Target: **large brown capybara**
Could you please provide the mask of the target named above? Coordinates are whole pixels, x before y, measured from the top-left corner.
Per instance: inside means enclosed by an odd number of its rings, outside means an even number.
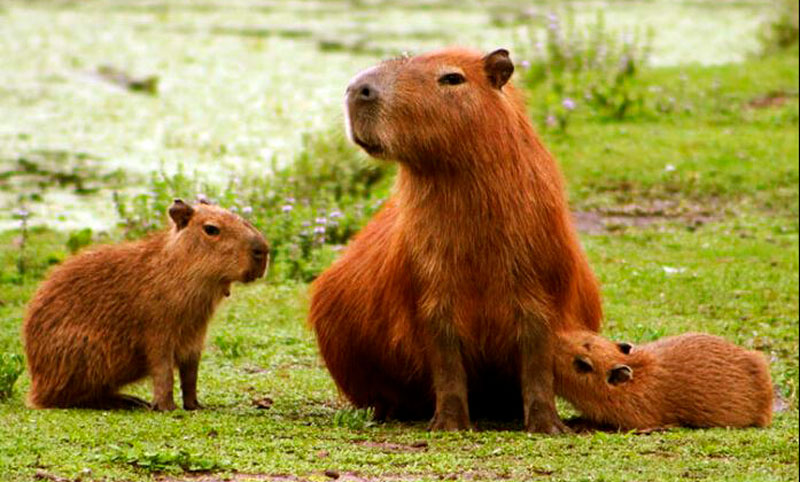
[[[628,343],[616,344],[588,330],[560,333],[556,344],[555,377],[556,393],[569,401],[582,413],[583,418],[598,425],[624,430],[649,430],[676,427],[763,427],[771,424],[773,389],[767,361],[761,353],[744,349],[716,336],[693,333],[664,338],[649,344],[633,347]]]
[[[575,235],[556,163],[537,137],[527,116],[523,99],[508,81],[515,69],[505,49],[485,54],[456,47],[415,57],[386,61],[355,76],[346,91],[347,125],[351,139],[374,157],[398,161],[399,169],[393,197],[351,243],[343,256],[314,282],[310,318],[324,361],[342,393],[358,407],[373,407],[377,417],[418,418],[433,416],[431,429],[453,430],[470,428],[470,417],[523,418],[526,430],[553,433],[565,430],[554,407],[552,349],[554,331],[567,328],[598,330],[602,316],[598,285]]]
[[[41,408],[82,407],[108,409],[147,406],[143,400],[117,393],[121,387],[148,376],[153,378],[154,409],[173,410],[173,371],[179,370],[184,409],[199,409],[196,392],[197,373],[208,322],[220,300],[229,295],[231,282],[251,282],[264,275],[268,259],[268,247],[262,235],[249,223],[227,210],[203,203],[193,207],[177,199],[168,211],[174,226],[140,241],[100,247],[68,259],[42,283],[28,307],[23,329],[23,336],[32,385],[29,396],[30,405]]]

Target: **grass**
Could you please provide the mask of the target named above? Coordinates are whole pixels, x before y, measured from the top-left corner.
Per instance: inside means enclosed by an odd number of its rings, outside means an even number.
[[[390,476],[424,480],[455,474],[490,480],[507,478],[522,480],[545,475],[551,480],[670,480],[690,477],[723,480],[790,480],[796,477],[798,440],[797,223],[790,219],[747,215],[688,231],[682,226],[665,226],[661,230],[629,229],[623,234],[584,236],[584,243],[603,284],[607,315],[605,333],[615,338],[639,342],[691,330],[708,331],[770,354],[774,379],[790,408],[778,414],[772,427],[761,430],[680,430],[642,436],[627,434],[592,434],[550,438],[522,433],[485,422],[478,424],[482,431],[460,434],[431,434],[423,424],[365,424],[343,404],[319,361],[313,339],[303,323],[308,288],[302,284],[261,285],[238,288],[216,316],[208,340],[226,339],[225,344],[209,342],[201,367],[200,394],[208,409],[195,413],[120,413],[74,410],[30,411],[22,403],[29,381],[23,377],[12,400],[0,406],[0,471],[10,480],[27,480],[38,470],[74,478],[88,467],[94,476],[117,480],[150,480],[156,473],[187,474],[186,469],[210,467],[214,472],[319,475],[327,469],[380,479]],[[22,302],[30,296],[34,283],[17,287],[3,285],[0,296],[7,302],[0,312],[0,348],[19,351],[18,330]],[[43,231],[31,238],[46,257],[58,235]],[[267,396],[274,401],[270,409],[257,409],[252,401]],[[131,392],[149,398],[147,384],[131,388]],[[676,268],[678,273],[666,273],[665,267]],[[572,413],[562,405],[562,415]]]
[[[785,405],[768,429],[674,430],[646,435],[600,433],[547,437],[520,432],[518,426],[479,421],[477,431],[449,434],[426,432],[426,422],[374,424],[368,412],[353,410],[339,395],[320,361],[312,335],[305,325],[309,285],[276,275],[250,286],[236,286],[211,323],[200,371],[199,396],[205,411],[164,413],[26,409],[23,399],[31,381],[23,372],[8,400],[0,402],[0,480],[14,482],[44,477],[54,480],[217,480],[228,478],[325,481],[337,475],[375,480],[798,480],[798,296],[798,63],[796,50],[732,64],[667,66],[641,72],[641,81],[675,98],[677,109],[667,115],[638,114],[621,121],[604,120],[576,108],[566,134],[542,128],[543,139],[562,164],[573,208],[597,221],[580,236],[603,287],[606,336],[639,343],[688,331],[706,331],[768,354],[775,386]],[[65,124],[51,131],[36,113],[62,102],[71,106],[82,94],[74,82],[47,78],[20,91],[20,79],[9,73],[0,89],[0,100],[24,125],[0,124],[0,156],[16,161],[13,152],[38,152],[43,179],[77,152],[88,152],[81,169],[58,171],[105,195],[125,180],[114,163],[93,165],[100,141],[107,142],[102,158],[194,159],[199,165],[220,159],[225,170],[241,156],[260,166],[268,161],[255,156],[265,145],[254,133],[283,136],[282,128],[301,122],[273,104],[277,116],[264,118],[253,84],[274,81],[266,72],[240,93],[227,58],[204,87],[191,66],[197,58],[165,63],[159,51],[131,68],[146,73],[163,66],[163,99],[94,92],[87,104],[56,111]],[[122,238],[120,230],[97,230],[90,233],[31,227],[22,251],[18,229],[0,230],[0,354],[22,354],[20,327],[25,305],[48,269],[83,244]],[[324,129],[296,158],[327,187],[338,171],[317,172],[315,159],[353,155],[329,136],[328,123],[315,119]],[[247,42],[244,65],[253,72],[260,52],[283,48],[289,40],[234,39],[227,35],[217,43],[198,46],[199,57],[236,50],[235,42]],[[202,16],[201,9],[130,6],[132,13],[170,25]],[[337,77],[313,92],[324,99],[364,60],[334,53]],[[264,173],[257,173],[239,193],[230,191],[220,198],[230,203],[235,195],[281,205],[262,190]],[[80,24],[109,5],[98,1],[77,9],[58,8],[57,18]],[[149,147],[136,144],[150,137],[150,121],[167,114],[166,138]],[[214,116],[233,119],[238,108],[245,114],[209,138],[198,138]],[[23,10],[41,20],[53,14],[41,1],[29,12],[15,3],[1,14],[17,18]],[[107,47],[103,41],[80,62],[81,70],[99,66]],[[177,47],[171,33],[149,33],[164,42],[164,59]],[[258,218],[271,235],[288,237],[275,220]],[[26,184],[15,184],[3,190],[7,199],[29,192]],[[125,391],[150,399],[149,384],[141,383]],[[282,85],[272,99],[299,99]],[[205,102],[182,111],[186,99],[198,95]],[[208,88],[220,89],[219,103],[201,94]],[[15,57],[24,73],[37,59]],[[382,181],[369,196],[384,197],[388,190]],[[297,62],[305,66],[312,57],[305,45]],[[539,91],[531,90],[529,100],[535,116]],[[230,150],[218,150],[228,137],[239,139]],[[238,8],[226,13],[234,24],[243,12]],[[175,78],[192,79],[180,94]],[[567,404],[559,403],[562,416],[575,414]],[[131,182],[150,173],[125,172]],[[330,257],[307,269],[312,277]],[[20,252],[25,257],[25,273],[18,272]],[[68,33],[85,42],[83,29]],[[15,31],[24,33],[27,24],[16,22]],[[310,188],[299,184],[283,195]],[[152,109],[140,124],[136,114]],[[35,87],[48,95],[36,100]],[[347,203],[361,202],[355,192]],[[79,123],[88,127],[72,136]],[[16,43],[6,36],[0,45]]]

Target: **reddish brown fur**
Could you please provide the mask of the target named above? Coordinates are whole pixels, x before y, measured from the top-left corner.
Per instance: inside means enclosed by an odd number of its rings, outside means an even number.
[[[773,389],[767,361],[761,353],[744,349],[715,336],[693,333],[664,338],[655,342],[633,348],[629,355],[622,353],[617,345],[591,332],[578,331],[561,333],[556,347],[555,380],[556,392],[570,402],[588,419],[596,423],[624,429],[654,429],[678,426],[695,427],[730,427],[767,426],[771,422]],[[608,383],[609,372],[614,366],[628,365],[632,371],[632,378],[616,385]],[[576,357],[589,358],[593,371],[581,373],[575,368]]]
[[[250,282],[264,275],[269,251],[263,237],[254,227],[234,214],[215,206],[199,204],[193,208],[177,200],[170,212],[176,225],[140,241],[96,248],[71,258],[55,269],[37,291],[28,308],[23,330],[28,366],[32,381],[29,401],[35,407],[75,407],[120,408],[145,402],[116,393],[120,388],[148,376],[153,376],[155,409],[175,409],[172,386],[174,367],[179,368],[185,409],[199,408],[196,395],[197,369],[209,320],[219,301],[228,294],[231,281]],[[219,235],[209,235],[203,230],[210,225],[219,227]]]
[[[351,137],[374,156],[399,161],[399,171],[392,199],[351,243],[344,255],[315,282],[310,317],[324,361],[342,392],[358,407],[374,406],[379,415],[420,418],[434,413],[434,378],[440,373],[451,386],[468,385],[471,414],[496,418],[518,417],[533,407],[523,406],[521,378],[543,376],[540,399],[552,398],[551,355],[535,366],[525,364],[521,355],[547,356],[553,329],[598,329],[602,315],[597,284],[574,232],[556,163],[537,137],[526,114],[523,99],[510,84],[495,87],[487,74],[487,56],[468,50],[450,49],[416,57],[388,61],[355,77],[348,92]],[[365,112],[353,105],[354,89],[367,80],[380,86],[381,108]],[[436,79],[452,70],[463,74],[467,81],[460,85],[443,85]],[[551,432],[548,420],[539,428],[526,421],[526,428]],[[541,409],[550,416],[556,412],[549,402]],[[460,422],[433,428],[465,428]]]

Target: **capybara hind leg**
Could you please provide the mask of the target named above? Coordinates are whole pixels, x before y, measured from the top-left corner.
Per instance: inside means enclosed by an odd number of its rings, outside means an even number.
[[[146,401],[135,396],[120,394],[108,394],[99,397],[83,401],[72,405],[76,408],[83,408],[101,410],[122,410],[145,409],[150,409],[150,404]]]
[[[428,429],[436,431],[449,431],[462,430],[470,428],[467,392],[467,378],[460,349],[460,344],[457,339],[440,333],[435,339],[430,358],[433,377],[433,383],[436,402],[434,416]]]
[[[563,422],[573,433],[589,433],[598,431],[607,432],[618,432],[619,428],[612,426],[598,423],[586,418],[580,416],[576,416],[565,420]]]
[[[123,404],[122,408],[127,409],[131,409],[150,408],[151,404],[145,400],[135,396],[122,394],[118,394],[117,397],[119,401]]]
[[[183,403],[184,410],[196,410],[202,408],[197,399],[197,380],[200,357],[200,353],[192,353],[187,359],[179,361],[179,370]]]
[[[566,433],[570,431],[562,422],[558,416],[555,406],[553,363],[553,338],[545,329],[534,329],[525,330],[530,334],[523,337],[520,347],[520,371],[525,431],[552,434]],[[536,327],[544,325],[534,322],[528,327]]]

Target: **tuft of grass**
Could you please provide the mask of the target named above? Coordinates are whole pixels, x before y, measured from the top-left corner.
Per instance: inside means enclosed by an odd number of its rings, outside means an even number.
[[[800,7],[796,0],[775,0],[772,5],[773,10],[770,19],[762,26],[761,37],[762,49],[765,54],[770,54],[782,50],[789,50],[794,49],[796,54],[798,43],[800,40],[800,24],[798,18],[800,14]]]
[[[126,464],[148,472],[160,473],[165,472],[173,473],[190,472],[207,472],[223,470],[229,465],[230,461],[218,461],[209,457],[193,454],[186,450],[142,451],[131,447],[125,448],[115,445],[108,446],[112,453],[101,458],[108,462],[120,464]]]
[[[239,335],[234,335],[227,333],[222,333],[222,334],[215,336],[213,340],[214,345],[220,350],[225,357],[233,359],[239,358],[247,352],[245,336]]]
[[[363,430],[375,425],[374,419],[374,411],[370,408],[366,409],[343,409],[337,410],[333,416],[333,426],[340,428],[346,428],[352,430]]]
[[[574,112],[578,107],[597,117],[619,120],[629,117],[634,109],[640,114],[653,103],[646,101],[655,94],[639,81],[640,71],[646,67],[651,48],[651,34],[642,36],[640,32],[633,31],[620,33],[608,30],[602,11],[598,12],[594,22],[585,27],[577,27],[574,10],[569,9],[563,14],[549,12],[544,26],[533,20],[530,25],[528,39],[517,49],[527,58],[521,62],[521,81],[530,88],[537,88],[539,94],[535,103],[536,117],[543,128],[555,128],[564,133]]]
[[[93,232],[91,228],[84,228],[84,229],[73,231],[67,240],[66,245],[71,254],[75,254],[81,249],[91,244]]]
[[[11,397],[15,383],[23,371],[24,367],[23,356],[12,353],[0,353],[0,401],[3,401]]]

